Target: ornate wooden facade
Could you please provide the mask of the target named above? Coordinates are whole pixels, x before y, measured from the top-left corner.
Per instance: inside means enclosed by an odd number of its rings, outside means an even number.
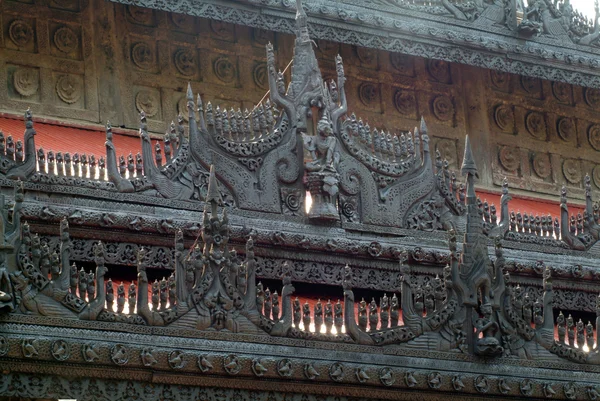
[[[1,47],[3,119],[26,107],[23,140],[0,134],[0,367],[0,398],[198,400],[445,399],[596,399],[600,398],[599,297],[600,207],[594,196],[600,188],[600,119],[598,27],[563,3],[539,0],[525,7],[514,1],[344,2],[257,0],[243,2],[135,1],[136,5],[82,0],[3,2]],[[106,155],[84,155],[74,148],[45,150],[36,146],[35,112],[47,117],[90,124],[106,121]],[[512,193],[539,199],[557,198],[556,213],[540,215],[513,207]],[[121,155],[112,127],[139,128],[140,154]],[[497,206],[480,196],[499,194]]]

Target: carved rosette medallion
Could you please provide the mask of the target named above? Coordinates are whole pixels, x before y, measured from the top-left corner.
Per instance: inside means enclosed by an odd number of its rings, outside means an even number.
[[[186,365],[183,352],[179,350],[174,350],[169,354],[168,359],[168,363],[171,368],[176,370],[181,369]]]
[[[432,102],[432,109],[433,113],[439,120],[443,121],[447,121],[452,119],[454,115],[455,110],[452,101],[447,95],[441,95],[434,98]]]
[[[1,335],[0,338],[0,357],[4,356],[8,353],[9,349],[9,344],[8,340],[5,336]]]
[[[517,148],[509,146],[502,146],[499,151],[499,160],[503,168],[508,171],[513,172],[517,171],[520,166],[520,156],[519,151]]]
[[[127,349],[124,345],[120,344],[116,344],[111,348],[110,353],[111,359],[115,364],[120,365],[124,365],[128,363],[129,359],[129,354]]]
[[[494,88],[503,91],[508,91],[509,89],[510,77],[509,73],[494,70],[490,70],[490,80]]]
[[[514,114],[512,107],[508,105],[498,105],[494,111],[494,119],[496,124],[503,132],[510,133],[514,133],[514,125],[515,121]]]
[[[155,62],[155,57],[154,52],[148,44],[144,42],[139,42],[133,46],[131,54],[133,63],[139,68],[143,70],[147,70],[151,69]]]
[[[281,197],[283,206],[283,210],[284,214],[289,215],[301,215],[302,213],[303,200],[302,191],[297,189],[291,188],[281,188]]]
[[[236,68],[229,58],[225,57],[218,57],[213,63],[213,71],[216,77],[220,80],[224,82],[229,83],[235,80],[236,74],[237,73]]]
[[[12,22],[9,27],[9,37],[14,44],[19,47],[24,47],[28,45],[33,39],[33,30],[30,24],[25,21],[19,19]]]
[[[533,169],[536,175],[541,178],[545,179],[549,177],[551,173],[551,165],[549,155],[544,153],[538,153],[534,155],[532,165],[533,165]]]
[[[71,53],[77,50],[79,44],[79,40],[76,33],[69,27],[64,26],[57,29],[55,33],[53,38],[56,48],[60,51],[64,53]]]
[[[562,82],[553,82],[552,87],[553,95],[559,102],[567,104],[571,103],[571,87],[569,84]]]
[[[64,102],[68,104],[72,104],[77,102],[81,98],[81,94],[82,90],[80,81],[76,77],[72,75],[64,75],[59,77],[56,84],[56,91],[59,98]]]
[[[413,75],[413,68],[414,70],[413,62],[411,56],[399,53],[390,53],[390,62],[393,68],[400,73],[404,75]]]
[[[210,27],[215,35],[222,39],[230,40],[234,40],[234,28],[232,24],[217,20],[212,19],[214,20],[210,20]]]
[[[559,136],[562,140],[566,142],[570,142],[574,140],[576,135],[576,126],[574,120],[567,117],[563,117],[558,120],[557,125],[557,132]]]
[[[401,89],[397,89],[394,95],[394,105],[399,113],[405,115],[411,115],[415,114],[416,110],[416,100],[413,92]]]
[[[450,83],[450,70],[449,65],[447,62],[440,60],[433,60],[431,59],[427,61],[427,69],[431,77],[437,81],[443,83]]]
[[[159,110],[159,100],[157,96],[153,92],[146,90],[140,90],[137,94],[135,100],[136,107],[139,112],[145,111],[147,117],[151,118],[157,114]]]
[[[38,91],[39,87],[39,76],[37,70],[25,68],[21,68],[14,71],[13,78],[13,83],[15,91],[20,95],[26,97],[32,96]]]
[[[593,168],[592,173],[592,178],[596,187],[600,188],[600,165],[597,165]]]
[[[588,133],[588,139],[590,144],[596,151],[600,151],[600,125],[593,125],[589,128]]]
[[[153,19],[153,10],[149,8],[144,7],[140,7],[129,5],[127,8],[127,14],[131,17],[132,21],[138,24],[145,25],[152,25]]]
[[[440,153],[441,158],[448,161],[449,166],[456,166],[457,157],[456,144],[454,140],[448,139],[439,139],[436,143],[435,148],[436,146],[436,150]]]
[[[358,220],[357,206],[357,202],[355,197],[340,195],[339,199],[340,205],[340,209],[343,215],[347,221],[352,222]]]
[[[594,88],[585,88],[584,93],[584,98],[587,104],[591,107],[596,108],[600,106],[600,89]]]
[[[360,47],[356,47],[356,53],[358,58],[362,64],[369,65],[375,65],[377,62],[377,52],[375,49]]]
[[[343,365],[337,362],[329,366],[329,375],[332,380],[336,382],[342,382],[344,378],[344,369]]]
[[[537,78],[529,77],[525,76],[521,76],[521,85],[524,90],[528,93],[531,94],[536,94],[539,92],[541,84],[540,80]]]
[[[276,367],[277,373],[282,377],[291,377],[293,373],[293,369],[292,362],[288,359],[285,358],[278,361]]]
[[[190,49],[180,49],[175,52],[174,59],[174,64],[176,68],[179,73],[185,76],[191,76],[195,75],[197,71],[195,58],[194,51]]]
[[[359,98],[364,105],[369,106],[374,106],[377,101],[379,95],[379,91],[376,85],[372,83],[363,83],[358,87],[358,92]]]
[[[66,341],[62,340],[57,340],[52,343],[51,348],[51,353],[54,358],[59,361],[63,361],[67,360],[70,356],[71,349],[69,345]]]
[[[564,176],[568,183],[575,184],[579,184],[582,179],[582,175],[579,161],[575,159],[565,159],[562,168]]]
[[[546,140],[546,124],[544,119],[544,115],[542,113],[534,112],[530,112],[526,117],[525,121],[525,125],[529,133],[535,138],[539,140]]]
[[[254,66],[253,73],[253,78],[255,85],[259,88],[263,89],[267,89],[268,84],[267,79],[267,67],[266,63],[258,63]]]
[[[223,359],[223,366],[226,372],[231,375],[235,375],[239,373],[240,372],[242,367],[239,361],[239,359],[237,355],[232,354],[225,356]]]

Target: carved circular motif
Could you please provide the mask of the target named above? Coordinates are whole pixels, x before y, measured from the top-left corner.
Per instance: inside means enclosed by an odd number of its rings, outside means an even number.
[[[233,38],[234,34],[234,28],[232,24],[217,20],[211,20],[210,23],[211,30],[219,37],[227,39]]]
[[[297,212],[300,209],[301,205],[301,198],[299,197],[297,192],[289,192],[285,197],[284,202],[288,209],[293,212]]]
[[[492,70],[490,72],[490,79],[492,84],[495,88],[503,90],[507,90],[510,80],[510,76],[508,73],[500,71]]]
[[[132,51],[132,59],[135,65],[141,69],[145,70],[149,70],[154,64],[154,53],[152,49],[148,44],[143,42],[139,42],[133,46]]]
[[[546,125],[543,114],[536,112],[530,112],[526,117],[525,124],[528,131],[534,138],[541,140],[546,140]]]
[[[501,377],[498,381],[498,385],[499,391],[503,394],[507,394],[509,393],[511,389],[510,385],[506,382],[506,379],[502,378]]]
[[[311,363],[306,363],[304,366],[304,374],[307,379],[312,380],[316,379],[320,374],[314,367]]]
[[[529,396],[533,394],[534,388],[534,384],[528,379],[523,379],[519,384],[520,391],[522,395]]]
[[[193,17],[189,16],[190,15],[171,13],[171,20],[173,24],[179,28],[183,28],[182,29],[191,27],[193,24]]]
[[[508,171],[513,172],[517,170],[520,166],[520,154],[517,148],[509,146],[502,146],[499,151],[499,160],[503,168]]]
[[[140,356],[142,362],[144,366],[149,367],[156,365],[158,361],[154,355],[154,351],[152,348],[146,347],[141,351]]]
[[[465,387],[465,385],[463,381],[463,377],[460,375],[454,375],[451,382],[453,387],[456,391],[462,391]]]
[[[585,88],[584,94],[584,98],[586,102],[590,107],[595,107],[593,108],[600,106],[600,89],[594,88]]]
[[[262,89],[267,89],[268,85],[267,72],[267,67],[266,63],[259,63],[257,64],[256,64],[253,70],[253,79],[256,86]]]
[[[22,20],[16,20],[11,23],[9,30],[9,36],[13,43],[19,47],[23,47],[29,44],[33,39],[33,30],[31,26],[26,22]]]
[[[536,78],[524,76],[521,76],[521,85],[523,89],[527,92],[531,94],[535,93],[539,90],[540,84],[540,80]]]
[[[57,49],[64,53],[71,53],[77,50],[79,44],[79,40],[76,33],[70,28],[66,26],[64,26],[56,30],[53,40],[55,45]]]
[[[325,40],[318,40],[317,44],[321,52],[325,55],[334,56],[338,54],[339,50],[339,45],[338,43]]]
[[[56,87],[56,91],[59,98],[65,103],[72,104],[76,102],[80,99],[81,95],[81,84],[79,80],[75,77],[71,75],[63,75],[57,80]]]
[[[576,135],[576,125],[572,118],[563,117],[558,120],[557,127],[557,131],[559,136],[563,141],[568,142],[572,141]]]
[[[440,60],[428,60],[427,64],[427,68],[430,75],[435,79],[440,82],[444,83],[448,83],[450,80],[450,72],[448,63],[444,61]]]
[[[574,159],[566,159],[563,163],[562,169],[566,180],[572,184],[576,184],[580,183],[582,179],[580,165],[579,161]]]
[[[4,336],[0,336],[0,356],[4,356],[8,353],[9,349],[9,344],[8,339]]]
[[[379,370],[379,378],[382,384],[389,387],[393,385],[395,382],[395,377],[394,377],[392,369],[388,367],[385,367]]]
[[[383,249],[381,244],[376,241],[374,241],[369,244],[367,251],[371,257],[379,257],[382,253]]]
[[[415,97],[413,93],[409,91],[401,90],[403,89],[398,89],[394,95],[394,104],[398,112],[404,115],[409,115],[414,114],[415,108]]]
[[[377,62],[377,52],[375,49],[360,47],[356,47],[356,53],[361,63],[370,65]]]
[[[567,104],[571,102],[571,87],[569,84],[562,82],[553,82],[552,86],[552,90],[555,98],[559,101],[563,103],[567,103]]]
[[[346,217],[351,221],[356,217],[356,206],[355,202],[349,199],[345,199],[341,204],[341,206],[342,214]]]
[[[543,153],[539,153],[534,156],[533,161],[533,169],[537,176],[543,179],[545,179],[549,177],[551,173],[551,167],[549,155]]]
[[[390,53],[390,62],[393,68],[399,72],[406,75],[412,74],[413,66],[411,56],[406,55],[398,53]]]
[[[592,178],[596,187],[600,188],[600,165],[596,165],[593,169],[592,174]]]
[[[589,128],[588,133],[588,139],[590,144],[595,150],[600,151],[600,125],[593,125]]]
[[[14,90],[22,96],[27,97],[31,96],[37,92],[39,87],[39,78],[38,74],[36,70],[23,68],[18,70],[14,71],[13,78]]]
[[[145,25],[149,25],[152,24],[153,10],[149,8],[133,6],[129,5],[127,8],[128,13],[134,22]]]
[[[63,361],[67,360],[70,356],[70,346],[66,341],[62,340],[57,340],[52,343],[51,348],[51,353],[54,358],[59,361]]]
[[[358,91],[359,97],[362,103],[367,106],[372,106],[376,101],[379,95],[379,91],[376,85],[371,83],[363,83],[359,86]]]
[[[147,118],[155,116],[158,112],[159,108],[158,104],[159,100],[156,95],[152,92],[145,90],[140,90],[136,96],[135,101],[136,107],[139,112],[145,111]]]
[[[498,105],[494,111],[494,119],[496,124],[503,132],[512,133],[514,132],[514,115],[512,107],[507,105]]]
[[[127,350],[125,346],[121,344],[117,344],[112,347],[110,351],[111,359],[115,364],[120,365],[124,365],[128,363],[129,359],[129,355]]]
[[[241,370],[241,365],[237,356],[238,355],[231,354],[226,356],[225,356],[223,360],[223,365],[226,372],[231,375],[235,375],[239,373]]]
[[[277,372],[280,376],[285,377],[291,377],[293,373],[293,369],[292,362],[288,359],[282,359],[278,361],[277,366]]]
[[[342,364],[336,362],[329,367],[329,374],[330,378],[334,381],[339,382],[343,381],[344,377],[344,368]]]
[[[213,62],[213,70],[216,77],[222,81],[227,83],[231,82],[235,79],[236,75],[236,69],[234,65],[228,58],[224,57],[220,57]]]
[[[182,351],[178,350],[174,350],[169,353],[168,360],[169,366],[173,369],[182,369],[185,365],[184,354]]]
[[[454,115],[454,106],[451,99],[447,96],[441,95],[435,98],[432,103],[432,109],[434,114],[439,120],[443,121],[447,121],[452,119]]]
[[[481,393],[487,393],[489,390],[489,382],[486,376],[481,375],[474,379],[474,385],[476,390]]]
[[[433,389],[438,389],[442,386],[442,382],[443,383],[441,374],[438,372],[431,372],[428,376],[428,386]]]
[[[180,49],[175,52],[174,58],[174,63],[176,68],[179,73],[185,76],[192,76],[196,74],[196,65],[194,51],[187,49]]]

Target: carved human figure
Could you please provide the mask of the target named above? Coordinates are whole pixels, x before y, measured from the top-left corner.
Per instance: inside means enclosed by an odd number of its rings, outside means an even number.
[[[106,290],[106,300],[107,308],[109,311],[113,311],[114,295],[113,281],[109,278],[107,281],[105,286]]]
[[[74,262],[71,266],[70,273],[70,290],[73,295],[77,295],[78,274],[77,266],[76,266]],[[45,276],[47,277],[47,271]]]
[[[576,324],[577,344],[577,345],[581,350],[585,344],[585,337],[584,324],[583,322],[580,318],[579,320]]]
[[[271,293],[269,288],[267,288],[264,292],[264,316],[268,318],[269,319],[271,318],[272,310],[272,298]]]
[[[320,298],[315,305],[314,308],[314,318],[315,330],[316,332],[320,332],[323,324],[323,308]]]
[[[325,305],[324,314],[324,322],[326,330],[327,333],[331,333],[331,332],[333,325],[333,305],[332,305],[330,300],[329,299]]]
[[[94,272],[90,272],[87,276],[87,286],[88,298],[90,302],[94,299],[95,299],[95,276]]]
[[[279,296],[276,290],[272,295],[272,319],[276,321],[279,319],[280,309],[279,300]]]
[[[82,266],[79,272],[78,282],[79,296],[82,300],[86,300],[87,292],[87,275],[85,271]],[[52,262],[54,255],[59,256],[54,253],[51,256],[51,265],[55,265]]]
[[[390,308],[389,299],[386,293],[385,295],[381,298],[380,305],[380,313],[381,329],[385,329],[388,328],[389,322],[389,316]]]
[[[567,319],[567,327],[568,341],[570,346],[574,348],[575,342],[575,333],[574,329],[575,325],[573,317],[569,314],[568,318]]]
[[[558,314],[557,321],[556,320],[557,326],[557,330],[560,344],[564,344],[565,340],[566,330],[566,325],[565,318],[562,312],[562,311]]]
[[[128,291],[128,298],[129,314],[133,314],[135,311],[136,304],[137,300],[137,289],[136,284],[132,282],[129,286]]]
[[[125,301],[125,288],[123,282],[121,282],[117,287],[117,313],[122,313],[124,309]]]
[[[335,164],[338,162],[335,159],[335,148],[337,144],[337,140],[333,134],[333,127],[326,113],[325,112],[317,125],[317,135],[312,136],[304,135],[304,143],[305,149],[309,152],[311,159],[304,164],[307,171],[326,171],[335,172]]]
[[[303,306],[303,315],[302,320],[304,328],[305,331],[309,331],[310,326],[311,322],[311,315],[310,306],[307,301]]]
[[[158,281],[155,280],[152,284],[151,289],[151,299],[152,307],[154,311],[158,310],[160,298],[160,290]]]
[[[293,302],[293,323],[296,328],[298,328],[300,323],[302,319],[302,314],[301,305],[299,299],[296,297]]]
[[[358,319],[359,327],[366,332],[368,320],[367,311],[367,307],[366,302],[363,298],[360,302],[358,308]]]
[[[169,305],[170,307],[174,307],[176,303],[176,279],[174,274],[172,273],[169,277],[167,281],[168,281],[168,293]]]
[[[264,295],[263,286],[262,282],[259,282],[256,286],[256,302],[258,311],[262,314],[263,313],[264,303]]]
[[[379,321],[378,310],[377,305],[374,298],[373,298],[369,305],[369,325],[370,331],[374,331],[377,330]]]
[[[343,316],[343,307],[339,299],[338,300],[334,306],[334,324],[336,328],[337,333],[341,335],[342,329],[342,327],[344,323]]]
[[[398,325],[399,317],[399,311],[400,307],[399,304],[399,300],[395,293],[391,299],[390,323],[390,324],[392,328],[397,326]]]
[[[160,310],[164,310],[167,308],[168,296],[168,284],[167,280],[163,277],[163,278],[160,282]]]
[[[504,350],[497,338],[495,338],[495,334],[499,330],[499,326],[497,322],[492,319],[492,305],[489,303],[485,303],[479,306],[481,317],[474,319],[473,326],[475,329],[475,338],[477,338],[475,346],[475,352],[480,355],[485,356],[493,356],[502,354]],[[479,338],[481,333],[483,338]]]

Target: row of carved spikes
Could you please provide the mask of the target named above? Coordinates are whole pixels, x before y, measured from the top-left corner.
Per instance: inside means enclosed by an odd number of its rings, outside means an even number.
[[[567,339],[569,346],[582,349],[587,346],[588,350],[594,349],[595,341],[595,332],[594,327],[589,320],[587,325],[580,319],[576,324],[573,318],[570,314],[566,320],[561,310],[556,320],[557,333],[559,342],[564,344]]]
[[[553,223],[553,219],[551,215],[543,216],[536,215],[524,213],[511,211],[510,216],[510,230],[514,232],[527,233],[539,236],[560,238],[560,223],[558,218],[555,218]]]
[[[0,131],[0,156],[5,157],[11,160],[18,162],[23,162],[24,152],[23,144],[21,140],[17,140],[16,145],[13,139],[10,135],[5,139],[4,135],[2,131]]]
[[[162,166],[162,157],[161,152],[164,151],[165,160],[165,164],[171,163],[172,158],[176,155],[181,144],[179,142],[179,137],[177,129],[184,133],[183,121],[183,117],[179,114],[178,119],[179,126],[178,129],[173,121],[172,121],[169,128],[165,134],[162,143],[162,150],[161,147],[160,142],[157,141],[155,145],[155,160],[158,167]],[[139,157],[141,167],[143,171],[143,168],[141,161],[141,157]],[[141,170],[140,171],[137,176],[141,176]]]
[[[42,147],[37,150],[38,167],[38,171],[52,175],[80,177],[84,178],[88,177],[93,178],[99,177],[104,180],[105,172],[105,159],[102,155],[97,162],[94,154],[88,157],[85,153],[80,156],[77,152],[71,157],[70,153],[55,152],[56,154],[51,150],[46,153]]]
[[[375,129],[372,132],[368,123],[363,123],[362,119],[357,120],[355,114],[352,114],[350,118],[350,126],[353,137],[361,146],[364,149],[378,158],[389,161],[398,163],[407,158],[415,155],[415,149],[418,149],[420,140],[418,135],[418,131],[416,128],[414,137],[410,131],[406,133],[401,133],[400,136]]]
[[[132,152],[127,156],[127,160],[122,154],[119,158],[119,171],[120,175],[124,178],[141,177],[143,176],[143,160],[141,154],[138,152],[135,157],[135,162]]]
[[[260,104],[252,109],[251,113],[247,109],[242,113],[241,108],[235,111],[232,107],[229,112],[225,109],[221,110],[219,105],[214,111],[211,102],[207,104],[205,116],[207,125],[214,127],[214,131],[217,135],[228,136],[228,139],[238,142],[249,142],[258,140],[268,135],[275,123],[275,119],[278,112],[268,99],[264,104]]]

